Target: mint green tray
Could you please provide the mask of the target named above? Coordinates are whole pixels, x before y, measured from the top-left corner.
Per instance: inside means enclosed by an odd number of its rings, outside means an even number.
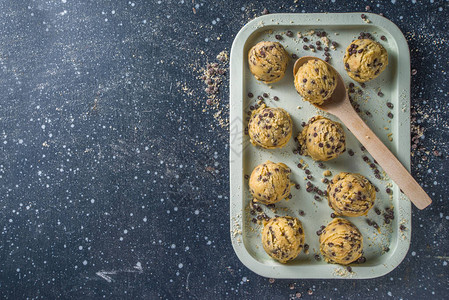
[[[243,27],[237,35],[232,46],[230,69],[230,216],[231,238],[235,252],[244,265],[259,275],[274,278],[349,278],[359,279],[379,277],[388,273],[400,264],[409,249],[411,233],[411,204],[392,181],[375,179],[373,172],[362,159],[362,154],[359,141],[345,128],[347,136],[347,148],[357,153],[351,158],[347,152],[338,158],[325,163],[327,169],[331,170],[334,175],[342,171],[362,173],[379,188],[375,206],[384,211],[385,207],[394,206],[395,218],[390,225],[383,225],[383,217],[376,215],[373,209],[367,215],[380,225],[380,232],[366,224],[366,217],[347,218],[360,229],[364,237],[364,256],[368,259],[365,264],[351,264],[353,272],[349,273],[344,267],[314,260],[314,255],[319,253],[319,239],[315,232],[322,226],[331,221],[330,215],[332,211],[328,206],[326,198],[319,202],[313,200],[313,195],[305,190],[304,171],[295,167],[302,158],[314,175],[314,184],[323,190],[326,186],[320,181],[323,172],[311,158],[297,155],[292,152],[297,146],[293,139],[283,149],[267,150],[250,145],[248,136],[243,134],[249,107],[255,103],[257,95],[267,93],[271,96],[265,101],[268,106],[278,106],[287,110],[291,115],[294,125],[294,137],[298,134],[302,122],[317,114],[326,115],[301,99],[294,90],[292,71],[293,59],[290,63],[286,76],[280,81],[269,86],[254,79],[247,66],[247,53],[252,46],[262,40],[276,41],[275,34],[283,35],[281,42],[290,54],[294,53],[299,56],[312,55],[323,58],[324,51],[311,52],[302,49],[304,43],[296,35],[298,31],[305,33],[311,30],[326,31],[330,39],[340,44],[335,51],[331,51],[332,57],[331,63],[348,83],[350,79],[344,70],[342,61],[345,47],[363,31],[372,33],[378,41],[383,34],[388,41],[381,41],[389,53],[389,66],[377,79],[366,83],[362,99],[358,101],[363,111],[369,110],[373,115],[363,117],[370,127],[409,170],[410,168],[410,59],[407,42],[398,27],[390,21],[378,15],[366,13],[370,23],[363,22],[360,13],[318,14],[273,14],[256,18]],[[300,190],[292,189],[293,198],[288,202],[284,200],[276,204],[277,215],[291,215],[299,218],[303,224],[306,236],[306,242],[310,247],[309,254],[302,253],[294,260],[284,265],[271,259],[263,250],[260,234],[263,226],[252,223],[248,207],[251,199],[245,174],[250,174],[254,167],[267,160],[286,163],[293,171],[292,180],[302,185]],[[394,104],[392,121],[387,117],[388,109],[386,105],[388,101]],[[391,185],[394,194],[390,197],[385,191],[387,185]],[[291,39],[284,34],[288,29],[295,34]],[[376,96],[380,87],[384,96]],[[255,96],[251,99],[246,95],[251,91]],[[387,133],[392,133],[393,141],[389,141]],[[270,217],[275,214],[269,210],[264,209]],[[407,228],[403,231],[399,230],[401,223]],[[306,216],[299,216],[299,210],[303,210]],[[279,101],[272,101],[273,96],[279,96]],[[313,36],[312,43],[319,37]],[[330,119],[339,120],[331,115]]]

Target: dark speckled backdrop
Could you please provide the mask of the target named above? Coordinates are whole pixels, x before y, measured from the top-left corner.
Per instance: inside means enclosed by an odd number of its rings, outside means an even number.
[[[99,298],[116,299],[121,298],[286,299],[300,291],[303,298],[404,299],[441,299],[449,297],[448,238],[449,212],[447,180],[448,172],[449,39],[447,17],[449,10],[448,1],[230,1],[145,1],[5,0],[0,2],[0,228],[0,295],[8,299],[39,298]],[[410,251],[401,265],[391,273],[381,278],[361,281],[339,280],[277,280],[273,283],[253,273],[241,264],[233,252],[229,237],[228,128],[226,124],[228,96],[227,74],[220,90],[218,107],[207,107],[203,83],[197,79],[200,68],[213,61],[219,52],[230,49],[234,36],[244,24],[267,8],[271,12],[333,12],[364,11],[367,4],[374,13],[383,13],[402,29],[411,48],[412,66],[418,73],[412,77],[412,105],[415,110],[413,124],[415,132],[424,130],[412,158],[412,172],[434,199],[433,205],[424,211],[413,210],[413,237]]]

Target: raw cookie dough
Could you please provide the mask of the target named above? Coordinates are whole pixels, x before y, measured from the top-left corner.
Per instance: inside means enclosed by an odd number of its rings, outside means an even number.
[[[330,98],[336,87],[337,83],[337,76],[334,70],[328,67],[326,63],[318,59],[312,59],[300,67],[295,75],[294,82],[297,92],[306,100],[313,104],[322,105],[326,99]]]
[[[350,44],[346,50],[343,61],[348,75],[357,82],[365,82],[373,79],[380,75],[384,71],[388,64],[388,54],[385,48],[380,44],[370,39],[357,39]]]
[[[305,237],[303,228],[301,222],[296,218],[289,216],[283,217],[276,217],[269,220],[264,226],[262,234],[262,241],[263,247],[269,256],[277,260],[282,263],[285,263],[290,260],[296,258],[304,246]]]
[[[292,184],[290,180],[291,169],[283,163],[274,163],[270,161],[266,161],[266,162],[257,166],[253,171],[249,180],[249,189],[255,200],[263,204],[272,204],[280,201],[290,195],[290,188]]]
[[[263,104],[257,110],[253,111],[252,115],[248,124],[248,133],[252,144],[268,149],[280,148],[286,145],[291,137],[292,133],[292,121],[290,116],[283,108],[270,108]]]
[[[346,150],[345,145],[345,134],[340,123],[331,120],[321,116],[316,116],[311,118],[297,138],[300,145],[300,155],[308,155],[317,161],[326,161],[337,157]]]
[[[376,193],[375,189],[368,179],[361,175],[361,174],[341,172],[334,177],[330,182],[327,188],[329,206],[335,211],[337,215],[348,216],[353,217],[366,215],[367,213],[372,207],[376,198]]]
[[[336,218],[323,229],[319,239],[320,243],[320,250],[326,261],[330,263],[336,263],[344,265],[350,264],[350,263],[355,261],[363,255],[363,238],[360,232],[356,226],[347,220],[340,218]]]
[[[249,50],[248,58],[249,69],[256,79],[262,81],[267,84],[276,82],[280,80],[284,77],[289,60],[289,55],[281,44],[277,42],[263,41],[258,43]]]

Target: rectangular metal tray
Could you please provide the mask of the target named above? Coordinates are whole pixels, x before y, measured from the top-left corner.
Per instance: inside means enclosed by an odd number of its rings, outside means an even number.
[[[231,239],[235,252],[244,265],[259,275],[274,278],[351,278],[358,279],[379,277],[391,271],[401,263],[409,248],[411,233],[411,204],[390,179],[377,180],[370,168],[362,159],[363,155],[371,156],[366,152],[362,153],[361,145],[345,127],[348,148],[356,153],[351,158],[347,151],[338,158],[325,163],[326,169],[331,170],[334,175],[342,171],[361,173],[373,182],[380,190],[377,194],[375,206],[383,211],[387,207],[393,207],[396,216],[390,225],[384,224],[382,215],[377,215],[372,208],[367,217],[380,224],[380,232],[367,224],[366,217],[347,218],[358,227],[364,237],[364,255],[367,259],[365,264],[351,264],[353,272],[348,272],[344,267],[315,260],[314,255],[319,253],[319,238],[316,233],[320,226],[331,221],[331,211],[325,198],[319,202],[314,200],[313,195],[305,190],[304,170],[295,167],[302,158],[314,175],[314,184],[325,190],[325,185],[321,181],[323,170],[310,158],[292,153],[297,146],[293,138],[283,149],[266,150],[252,146],[244,133],[249,106],[255,103],[259,94],[267,93],[271,96],[264,102],[269,106],[279,106],[288,111],[294,123],[293,137],[298,135],[301,123],[318,114],[338,120],[303,101],[294,88],[292,71],[294,60],[290,61],[286,76],[279,82],[269,85],[257,81],[249,71],[247,57],[248,50],[258,42],[264,40],[277,41],[274,36],[279,33],[283,38],[281,42],[290,54],[295,53],[298,57],[309,55],[324,58],[323,51],[314,52],[303,50],[303,41],[297,37],[297,32],[307,33],[311,30],[326,31],[330,39],[336,41],[339,45],[335,51],[331,51],[332,57],[330,62],[343,77],[346,83],[353,82],[345,72],[342,60],[345,48],[362,32],[369,32],[386,47],[389,55],[389,66],[378,78],[368,82],[357,102],[363,111],[369,110],[373,116],[364,115],[363,119],[409,170],[410,168],[410,58],[407,42],[397,26],[385,18],[374,14],[366,13],[369,23],[362,20],[360,13],[322,13],[318,14],[273,14],[256,18],[243,27],[237,35],[232,46],[230,68],[230,213]],[[292,189],[292,199],[288,201],[283,200],[276,204],[276,214],[296,216],[302,221],[306,236],[306,242],[310,247],[308,255],[302,252],[296,259],[285,264],[277,263],[265,253],[261,241],[262,225],[254,224],[248,208],[251,199],[245,174],[251,174],[254,167],[267,160],[286,163],[292,170],[292,180],[302,186],[300,190]],[[387,118],[388,112],[387,101],[393,104],[394,119]],[[393,190],[392,197],[385,192],[387,185]],[[264,207],[266,214],[272,217],[275,213]],[[287,37],[284,33],[289,29],[295,36]],[[310,44],[320,38],[312,35]],[[306,216],[299,216],[299,210],[303,210]],[[248,92],[254,93],[253,99],[247,96]],[[380,87],[384,97],[377,95]],[[380,36],[385,36],[387,41],[381,41]],[[406,230],[398,229],[402,223]],[[279,97],[279,101],[273,101],[274,96]],[[390,142],[387,133],[392,133]]]

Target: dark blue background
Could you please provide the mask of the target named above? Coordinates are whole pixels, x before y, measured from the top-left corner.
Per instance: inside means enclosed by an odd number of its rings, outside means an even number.
[[[0,231],[0,293],[3,298],[16,299],[27,298],[194,298],[285,299],[298,291],[306,298],[364,298],[441,299],[448,296],[448,231],[449,218],[447,181],[449,128],[448,43],[448,1],[266,1],[109,1],[39,0],[33,1],[12,0],[0,2]],[[383,13],[400,27],[409,42],[413,68],[418,71],[412,78],[413,129],[420,125],[424,132],[417,150],[412,151],[412,172],[434,200],[432,206],[423,211],[413,208],[413,236],[410,251],[401,265],[385,277],[368,280],[277,280],[273,283],[253,273],[241,264],[233,252],[229,235],[228,127],[221,126],[213,114],[220,109],[225,119],[228,113],[227,74],[219,95],[219,109],[207,107],[203,83],[197,79],[198,69],[213,61],[220,51],[229,50],[235,35],[244,24],[267,8],[271,12],[341,12],[364,11],[367,4],[374,13]]]

